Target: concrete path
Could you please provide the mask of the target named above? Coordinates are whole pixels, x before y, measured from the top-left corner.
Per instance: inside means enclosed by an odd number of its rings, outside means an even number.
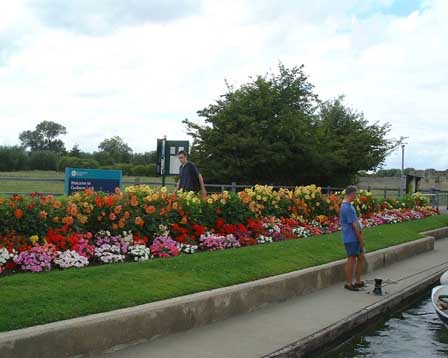
[[[142,342],[133,346],[124,347],[120,350],[95,356],[99,358],[144,358],[148,357],[167,358],[178,357],[211,358],[259,357],[266,355],[323,329],[389,296],[375,296],[368,293],[373,288],[370,284],[366,291],[356,292],[351,292],[344,290],[341,283],[305,296],[289,300],[283,303],[269,305],[262,309],[203,327],[161,338],[148,342]],[[434,251],[419,255],[371,273],[364,279],[382,278],[400,282],[391,284],[384,288],[385,293],[392,294],[412,285],[430,275],[442,269],[448,269],[448,238],[436,241]]]

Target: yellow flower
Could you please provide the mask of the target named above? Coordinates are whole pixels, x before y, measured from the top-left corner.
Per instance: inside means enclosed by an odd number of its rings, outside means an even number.
[[[261,200],[261,196],[259,195],[257,195],[256,199],[259,200]]]
[[[226,204],[226,200],[225,199],[221,199],[220,202],[223,206],[224,205]]]
[[[212,198],[208,198],[207,201],[208,204],[212,204],[213,203],[213,199]]]
[[[167,191],[167,187],[163,187],[159,190],[163,193],[166,193]]]
[[[34,235],[30,237],[30,242],[31,240],[32,244],[35,244],[39,239],[38,235]]]

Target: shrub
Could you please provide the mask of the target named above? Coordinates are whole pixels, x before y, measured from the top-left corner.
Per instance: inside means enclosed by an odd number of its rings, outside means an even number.
[[[58,156],[56,153],[49,151],[36,151],[31,153],[29,159],[29,165],[30,169],[35,170],[52,170],[56,171],[58,164]]]

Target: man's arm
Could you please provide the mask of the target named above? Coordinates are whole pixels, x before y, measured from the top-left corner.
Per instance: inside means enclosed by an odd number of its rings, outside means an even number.
[[[206,198],[207,195],[204,182],[203,178],[201,174],[199,174],[198,177],[200,185],[201,191],[203,198]]]
[[[360,229],[357,222],[356,221],[352,223],[352,226],[354,230],[359,242],[362,248],[363,247],[365,246],[365,244],[362,231]]]

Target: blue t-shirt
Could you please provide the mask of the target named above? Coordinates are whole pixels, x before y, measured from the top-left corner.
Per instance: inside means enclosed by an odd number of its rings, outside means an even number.
[[[358,222],[357,214],[353,205],[348,202],[342,202],[340,213],[340,221],[343,241],[344,243],[357,242],[358,240],[357,236],[352,224]]]

